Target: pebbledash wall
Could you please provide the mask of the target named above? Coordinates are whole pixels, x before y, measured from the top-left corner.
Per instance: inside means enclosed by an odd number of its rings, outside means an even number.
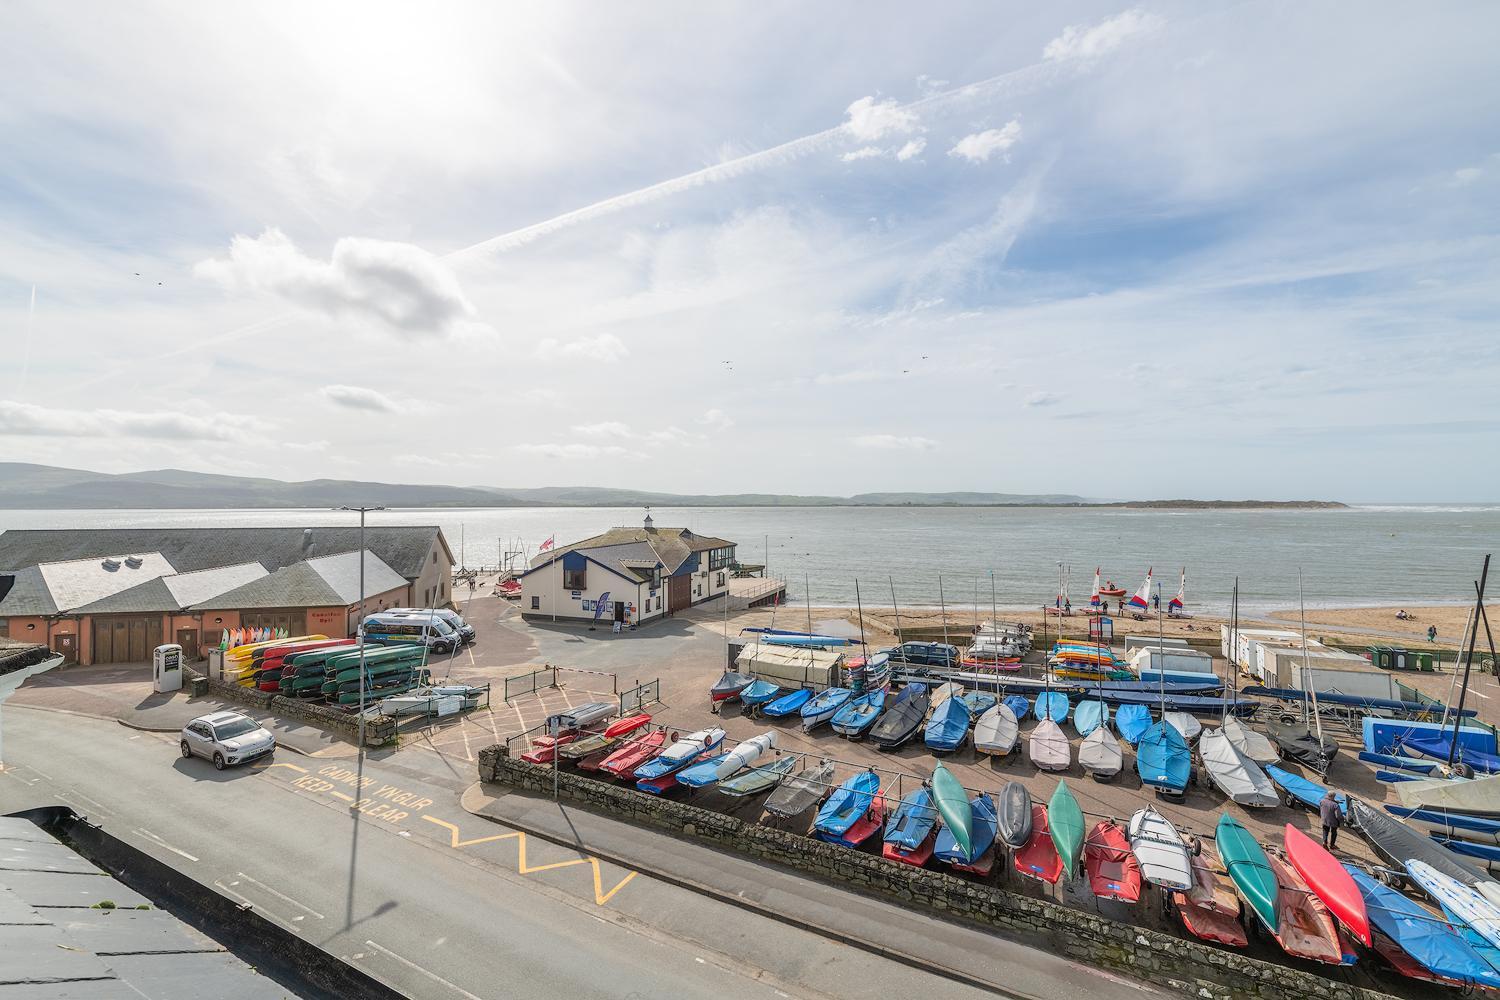
[[[891,899],[945,917],[996,928],[1087,964],[1122,972],[1206,1000],[1235,1000],[1249,996],[1265,1000],[1393,1000],[1389,995],[1136,926],[938,872],[915,868],[709,810],[565,772],[556,774],[560,794],[600,812],[823,878],[858,892]],[[479,779],[551,795],[555,771],[509,757],[503,745],[486,747],[479,754]]]

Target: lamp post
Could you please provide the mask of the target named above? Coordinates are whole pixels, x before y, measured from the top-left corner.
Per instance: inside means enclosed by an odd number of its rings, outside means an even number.
[[[365,529],[367,513],[387,509],[382,505],[346,506],[333,509],[345,512],[358,512],[360,516],[359,537],[359,624],[357,628],[357,640],[359,663],[359,752],[362,757],[365,750],[365,690],[366,686],[365,667],[365,631],[363,623],[365,615]]]

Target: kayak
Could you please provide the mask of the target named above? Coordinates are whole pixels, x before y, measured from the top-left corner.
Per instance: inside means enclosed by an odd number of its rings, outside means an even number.
[[[1288,860],[1311,890],[1358,940],[1368,947],[1372,946],[1368,916],[1362,895],[1341,864],[1324,847],[1288,823],[1284,830],[1284,844]]]
[[[1132,851],[1140,864],[1143,878],[1148,882],[1168,889],[1184,891],[1190,889],[1193,884],[1188,851],[1180,835],[1172,823],[1153,808],[1147,806],[1131,816],[1127,831]]]
[[[997,821],[997,835],[1006,846],[1014,850],[1024,847],[1030,838],[1032,830],[1032,802],[1026,786],[1016,781],[1009,781],[1002,787],[999,797]]]
[[[1014,852],[1014,868],[1021,875],[1039,880],[1050,885],[1056,885],[1063,873],[1063,865],[1054,845],[1050,832],[1046,807],[1039,803],[1032,803],[1032,827],[1030,836],[1024,847]]]
[[[764,715],[772,717],[783,717],[798,714],[804,706],[813,696],[814,692],[810,689],[803,688],[780,696],[765,704],[761,710]]]
[[[1092,892],[1097,897],[1114,899],[1127,903],[1136,903],[1139,899],[1142,879],[1139,861],[1130,850],[1129,843],[1123,831],[1112,821],[1104,820],[1092,826],[1084,846],[1084,865]]]
[[[1274,765],[1268,765],[1265,769],[1267,775],[1285,794],[1286,804],[1290,806],[1295,801],[1316,812],[1320,808],[1320,803],[1327,790],[1326,786],[1302,777]],[[1348,797],[1342,793],[1336,793],[1336,800],[1345,816],[1348,816]]]
[[[1278,884],[1265,852],[1245,827],[1227,813],[1223,813],[1218,821],[1215,838],[1220,856],[1235,886],[1252,910],[1274,935],[1280,926],[1277,906]]]
[[[1174,795],[1185,794],[1191,771],[1191,757],[1187,746],[1179,732],[1166,721],[1153,724],[1140,738],[1136,755],[1137,769],[1143,783]]]
[[[1068,789],[1065,780],[1060,780],[1050,801],[1048,811],[1051,836],[1066,875],[1071,878],[1074,874],[1081,855],[1085,832],[1083,814],[1076,800]]]
[[[764,765],[734,776],[717,784],[717,790],[722,794],[739,797],[761,793],[776,787],[787,774],[796,766],[797,758],[793,756],[784,756]]]
[[[941,762],[934,767],[931,783],[932,796],[938,812],[958,848],[967,856],[971,854],[972,810],[968,795],[960,782]]]
[[[1202,940],[1238,947],[1247,947],[1248,938],[1240,919],[1241,904],[1221,867],[1205,847],[1201,855],[1192,859],[1193,886],[1185,892],[1173,892],[1172,897],[1185,928],[1194,936]]]
[[[1141,737],[1152,725],[1152,718],[1149,707],[1142,705],[1122,705],[1115,711],[1115,725],[1121,736],[1133,746],[1137,745]]]
[[[1278,886],[1276,939],[1288,955],[1330,965],[1353,964],[1354,958],[1352,945],[1346,952],[1343,939],[1328,908],[1319,896],[1312,892],[1296,870],[1275,854],[1266,856]]]
[[[1345,864],[1345,869],[1362,893],[1374,932],[1375,949],[1383,955],[1389,951],[1381,946],[1388,941],[1435,976],[1461,983],[1500,988],[1500,973],[1461,937],[1431,913],[1401,893],[1381,883],[1352,864]]]

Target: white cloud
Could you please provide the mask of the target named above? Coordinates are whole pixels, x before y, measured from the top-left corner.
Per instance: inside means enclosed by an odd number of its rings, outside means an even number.
[[[873,146],[867,146],[842,154],[841,159],[844,162],[855,162],[861,160],[881,157],[884,154],[880,148]]]
[[[1166,22],[1159,16],[1139,8],[1132,8],[1095,25],[1070,25],[1056,38],[1047,43],[1043,50],[1044,59],[1052,60],[1088,59],[1107,54],[1132,37],[1149,33],[1158,29]]]
[[[545,338],[537,342],[533,350],[534,357],[546,361],[569,360],[590,360],[606,363],[613,363],[621,361],[628,356],[629,352],[623,341],[613,334],[605,333],[593,337],[564,342],[553,338]]]
[[[604,457],[633,458],[644,458],[644,454],[616,445],[601,445],[579,442],[567,443],[530,443],[515,445],[515,450],[527,454],[554,459],[588,459]]]
[[[407,404],[392,398],[376,390],[365,387],[334,384],[323,387],[319,392],[328,402],[343,408],[371,412],[380,412],[394,414],[404,412],[409,408]]]
[[[573,431],[586,437],[595,437],[604,436],[622,438],[631,437],[631,430],[629,426],[623,423],[614,421],[607,421],[586,425],[573,426]]]
[[[140,438],[168,440],[240,441],[266,431],[269,425],[257,418],[226,413],[191,414],[175,411],[124,411],[109,409],[79,410],[50,408],[15,401],[0,401],[0,435],[31,437],[75,437]]]
[[[1482,176],[1483,172],[1482,168],[1472,166],[1454,170],[1452,182],[1453,186],[1464,186],[1472,183],[1477,180]]]
[[[866,96],[855,101],[848,106],[844,129],[860,142],[871,142],[893,133],[907,134],[917,130],[920,126],[919,116],[893,99],[878,101],[872,96]]]
[[[907,141],[894,155],[898,161],[904,162],[920,155],[926,149],[926,140],[921,137]]]
[[[266,292],[300,307],[337,319],[374,320],[387,328],[412,337],[442,337],[457,332],[475,311],[450,270],[440,259],[412,244],[346,236],[335,244],[329,261],[316,260],[301,252],[281,230],[270,227],[260,237],[234,236],[227,257],[203,260],[194,267],[194,274],[232,291]]]
[[[1046,391],[1037,391],[1028,396],[1024,404],[1029,407],[1043,407],[1055,405],[1061,402],[1061,397],[1054,393]]]
[[[734,422],[722,409],[713,408],[706,411],[698,421],[712,429],[721,431],[733,426]]]
[[[920,451],[932,450],[938,447],[938,442],[921,436],[880,434],[856,436],[852,441],[858,447],[870,449]]]
[[[814,384],[828,385],[853,384],[894,379],[900,377],[901,372],[893,370],[858,369],[839,372],[821,373],[813,378]]]
[[[1021,126],[1019,120],[1012,120],[1000,129],[991,129],[965,136],[950,149],[948,155],[961,157],[972,163],[980,163],[988,161],[993,155],[1007,151],[1019,141],[1021,134]]]

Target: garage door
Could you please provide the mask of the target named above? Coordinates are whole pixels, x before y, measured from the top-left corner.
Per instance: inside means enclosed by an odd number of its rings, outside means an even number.
[[[94,618],[93,623],[93,639],[92,662],[97,664],[120,663],[145,663],[149,661],[156,646],[162,643],[161,618],[153,617],[138,617]]]
[[[667,612],[671,613],[688,608],[691,604],[691,576],[687,575],[668,578],[668,603]]]
[[[241,617],[242,626],[250,628],[271,628],[292,637],[306,635],[306,609],[289,609],[260,612],[242,612]]]

